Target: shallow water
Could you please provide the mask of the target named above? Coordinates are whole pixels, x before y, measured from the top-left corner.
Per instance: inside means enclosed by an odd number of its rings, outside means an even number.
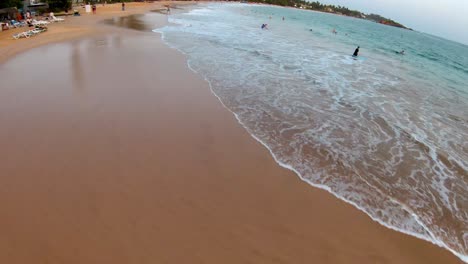
[[[420,33],[382,25],[363,20],[315,12],[276,7],[236,4],[208,4],[186,13],[169,16],[170,25],[154,31],[161,32],[166,43],[188,55],[190,67],[208,80],[214,93],[254,137],[266,146],[281,165],[293,170],[307,183],[327,190],[365,212],[375,220],[389,227],[433,242],[450,250],[466,261],[468,252],[468,67],[468,46]],[[357,45],[362,46],[357,60],[350,56]],[[268,30],[259,29],[262,23],[268,23]],[[405,49],[406,55],[396,54]],[[334,28],[339,34],[331,33]]]

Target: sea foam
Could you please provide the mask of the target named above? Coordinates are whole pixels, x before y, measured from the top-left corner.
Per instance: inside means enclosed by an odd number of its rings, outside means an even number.
[[[312,186],[324,189],[366,213],[374,220],[392,229],[424,239],[446,248],[467,263],[468,189],[468,121],[468,96],[463,85],[468,77],[463,71],[453,72],[457,54],[467,54],[467,47],[415,33],[359,20],[324,14],[280,8],[234,4],[208,4],[190,12],[170,16],[170,25],[154,31],[162,33],[165,43],[187,55],[189,68],[201,75],[209,82],[212,92],[226,108],[232,112],[243,127],[258,141],[268,149],[278,164],[293,171],[304,181]],[[391,47],[417,43],[424,50],[428,41],[438,41],[438,46],[445,45],[446,49],[432,51],[436,57],[446,59],[436,61],[411,53],[415,47],[408,47],[406,57],[396,56]],[[360,51],[365,59],[354,60],[349,54],[358,43],[368,43]],[[260,30],[261,23],[269,23],[269,30]],[[338,28],[338,36],[329,33],[330,28]],[[462,57],[458,62],[467,67],[468,60]],[[362,41],[369,35],[373,36],[372,40]]]

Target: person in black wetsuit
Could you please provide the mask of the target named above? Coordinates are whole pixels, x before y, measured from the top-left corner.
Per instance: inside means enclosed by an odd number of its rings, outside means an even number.
[[[354,52],[353,55],[353,57],[357,57],[359,52],[359,47],[360,49],[359,45]]]

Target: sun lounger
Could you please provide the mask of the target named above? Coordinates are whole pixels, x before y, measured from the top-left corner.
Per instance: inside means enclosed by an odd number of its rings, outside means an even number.
[[[24,32],[23,32],[15,34],[13,36],[14,39],[26,38],[30,38],[34,34],[28,31]]]
[[[35,26],[35,28],[30,30],[13,35],[13,38],[16,39],[25,38],[29,38],[33,36],[35,36],[43,32],[47,31],[47,27],[45,26]]]
[[[62,22],[66,20],[62,18],[58,18],[53,15],[49,17],[49,21],[58,22]]]
[[[16,28],[22,27],[26,25],[24,22],[19,22],[15,20],[11,20],[10,23],[10,24]]]
[[[15,39],[19,39],[27,36],[24,34],[26,33],[22,32],[20,33],[14,34],[13,37]]]
[[[37,25],[45,25],[49,24],[49,22],[41,20],[33,20],[32,23],[32,25],[36,26]]]
[[[32,31],[40,33],[47,31],[49,29],[45,26],[36,26]]]

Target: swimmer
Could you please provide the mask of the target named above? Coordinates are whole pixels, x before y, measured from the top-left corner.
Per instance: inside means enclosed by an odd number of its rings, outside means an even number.
[[[401,50],[400,52],[396,52],[396,53],[401,55],[405,55],[405,50]]]
[[[359,45],[355,50],[353,54],[353,57],[357,57],[359,52],[359,47],[360,49]]]

